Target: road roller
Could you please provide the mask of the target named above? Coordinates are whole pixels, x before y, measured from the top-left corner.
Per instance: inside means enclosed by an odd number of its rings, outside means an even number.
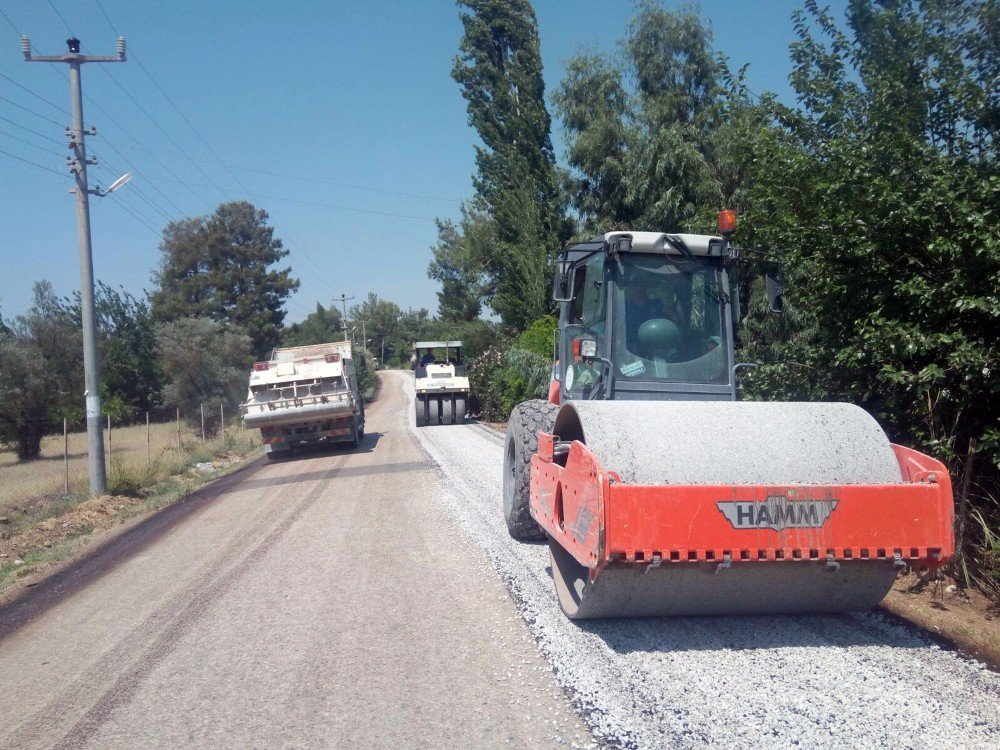
[[[518,540],[547,540],[558,601],[568,618],[847,612],[875,608],[905,569],[934,570],[952,557],[954,504],[949,475],[943,464],[912,449],[892,444],[874,418],[853,404],[737,401],[737,379],[740,369],[752,365],[734,360],[734,331],[741,317],[735,270],[741,252],[731,242],[736,217],[722,211],[719,236],[616,231],[563,249],[557,260],[553,296],[560,309],[556,358],[548,399],[519,403],[510,414],[504,450],[503,511],[510,534]],[[765,288],[772,311],[781,312],[781,276],[765,269]]]

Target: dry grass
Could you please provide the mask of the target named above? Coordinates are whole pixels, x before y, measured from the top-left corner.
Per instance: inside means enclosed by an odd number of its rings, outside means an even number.
[[[224,440],[220,437],[201,443],[200,434],[182,425],[180,446],[178,446],[176,423],[150,425],[147,451],[147,433],[145,425],[113,429],[107,470],[109,495],[141,496],[166,479],[184,473],[195,463],[207,461],[230,452],[249,453],[260,444],[259,431],[244,431],[240,426],[229,426]],[[89,488],[86,432],[69,434],[69,493],[64,488],[63,439],[61,435],[45,437],[42,444],[42,457],[19,464],[14,453],[0,452],[0,538],[8,538],[33,523],[60,515],[87,498]]]
[[[43,438],[41,458],[19,464],[14,452],[0,452],[0,507],[36,496],[63,493],[64,487],[63,437],[54,435]],[[110,456],[112,464],[133,465],[146,462],[146,426],[142,425],[111,430],[112,450]],[[87,437],[84,431],[69,434],[68,448],[69,464],[69,486],[71,492],[86,490],[88,483]],[[177,446],[177,433],[175,423],[150,425],[150,460],[156,460]],[[181,437],[184,442],[193,442],[196,437],[194,432],[182,425]]]

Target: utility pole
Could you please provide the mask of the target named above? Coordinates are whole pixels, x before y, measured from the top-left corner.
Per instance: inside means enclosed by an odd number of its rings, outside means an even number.
[[[342,322],[342,326],[344,333],[344,341],[348,341],[348,332],[347,319],[346,302],[354,299],[354,296],[348,297],[343,294],[338,298],[333,298],[334,303],[339,302],[342,304],[343,313]]]
[[[80,42],[75,36],[67,40],[68,54],[33,57],[29,37],[21,36],[23,58],[29,62],[56,62],[69,64],[73,123],[67,132],[73,156],[67,158],[67,164],[76,181],[76,186],[77,208],[79,259],[81,280],[81,301],[85,379],[85,410],[87,423],[90,490],[92,494],[103,494],[107,491],[97,349],[97,340],[89,200],[90,193],[100,196],[111,192],[88,188],[87,165],[97,161],[86,157],[85,137],[96,135],[95,128],[85,132],[82,103],[81,65],[90,62],[126,62],[126,43],[123,37],[117,39],[117,56],[92,56],[80,54]],[[126,181],[124,177],[111,187],[116,188]]]

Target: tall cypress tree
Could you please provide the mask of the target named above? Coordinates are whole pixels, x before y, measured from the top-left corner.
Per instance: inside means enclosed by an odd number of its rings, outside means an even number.
[[[459,0],[464,33],[452,73],[468,103],[469,121],[483,141],[476,149],[476,207],[494,220],[497,240],[486,249],[487,301],[507,325],[522,329],[548,310],[549,261],[561,242],[562,221],[554,156],[550,135],[550,117],[545,105],[537,22],[530,0]]]

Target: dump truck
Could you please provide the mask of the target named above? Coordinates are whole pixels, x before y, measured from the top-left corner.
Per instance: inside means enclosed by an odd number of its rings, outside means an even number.
[[[260,428],[267,457],[272,460],[288,456],[298,444],[315,442],[344,443],[356,448],[364,434],[365,420],[363,400],[359,391],[350,341],[274,349],[268,361],[255,362],[249,374],[249,390],[246,402],[240,406],[246,428]]]
[[[414,343],[415,420],[418,427],[430,425],[461,424],[465,420],[469,390],[469,382],[462,363],[462,342],[457,340],[439,341],[418,341]]]
[[[890,442],[877,422],[861,408],[847,403],[774,403],[737,401],[736,377],[745,364],[734,360],[734,332],[741,316],[735,270],[741,252],[731,242],[736,217],[722,213],[719,236],[617,231],[565,248],[557,258],[553,297],[559,305],[557,357],[548,400],[525,401],[512,410],[506,435],[503,468],[503,512],[510,534],[518,540],[547,539],[558,602],[568,618],[840,612],[876,607],[903,569],[935,570],[952,556],[954,503],[948,471],[938,460]],[[781,277],[769,272],[764,283],[773,311],[781,308]]]

